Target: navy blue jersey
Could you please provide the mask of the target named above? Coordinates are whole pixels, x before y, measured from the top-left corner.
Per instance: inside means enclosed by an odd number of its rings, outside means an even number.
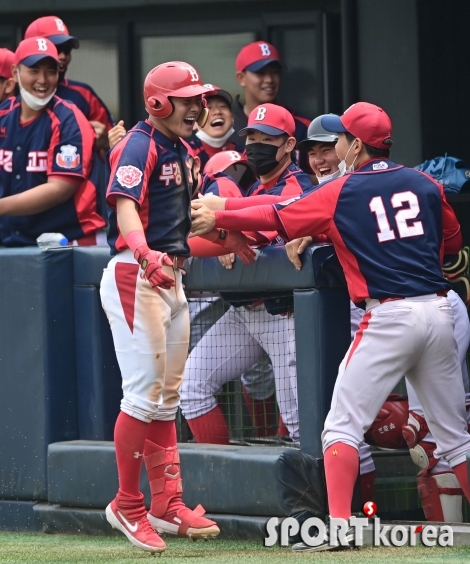
[[[244,196],[243,191],[233,178],[229,175],[223,172],[211,174],[202,174],[202,184],[199,192],[204,195],[211,194],[224,198],[239,198]]]
[[[313,186],[310,177],[305,173],[295,164],[291,163],[282,173],[282,174],[266,184],[262,184],[260,180],[256,181],[248,191],[247,196],[253,196],[265,194],[288,196],[296,196],[304,192],[311,190]]]
[[[89,121],[98,121],[104,124],[108,131],[115,125],[113,118],[107,107],[92,88],[88,84],[77,81],[64,78],[57,86],[56,94],[63,99],[72,101],[83,113]]]
[[[138,212],[143,226],[148,246],[152,249],[180,256],[189,256],[190,251],[187,240],[191,225],[190,209],[192,186],[192,176],[187,149],[180,140],[176,141],[171,140],[154,128],[148,120],[138,122],[114,148],[108,152],[106,168],[107,201],[109,206],[110,229],[108,239],[112,255],[127,248],[125,240],[119,232],[116,216],[116,196],[123,196],[133,199],[139,206]]]
[[[450,286],[442,274],[441,261],[443,250],[443,238],[449,239],[460,234],[460,227],[450,207],[445,200],[442,187],[425,174],[402,166],[385,159],[373,159],[365,163],[355,172],[323,184],[292,202],[274,205],[285,234],[290,239],[307,235],[326,234],[333,242],[345,273],[351,298],[356,304],[367,298],[384,299],[391,297],[411,297],[449,290]]]
[[[45,109],[37,118],[25,123],[20,123],[21,96],[6,100],[0,107],[0,197],[15,195],[47,182],[49,177],[59,177],[80,183],[74,195],[65,202],[38,214],[26,216],[1,216],[0,221],[0,235],[4,246],[35,245],[38,236],[46,232],[60,232],[70,240],[79,239],[91,234],[104,227],[105,222],[99,213],[99,199],[97,195],[98,169],[93,149],[95,135],[91,126],[75,105],[54,96]]]

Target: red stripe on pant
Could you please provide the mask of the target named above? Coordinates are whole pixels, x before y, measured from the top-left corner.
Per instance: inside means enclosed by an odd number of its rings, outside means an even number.
[[[368,328],[369,324],[372,314],[371,312],[367,312],[364,316],[360,324],[359,323],[359,328],[355,335],[354,339],[353,344],[349,352],[346,362],[346,366],[347,366],[352,356],[359,345],[363,337],[363,332]]]
[[[131,263],[117,262],[115,268],[115,279],[121,303],[127,323],[131,332],[133,333],[134,325],[135,299],[138,272],[139,270],[139,265]]]

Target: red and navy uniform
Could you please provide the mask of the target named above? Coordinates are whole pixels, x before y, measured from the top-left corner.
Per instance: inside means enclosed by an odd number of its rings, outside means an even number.
[[[192,186],[192,177],[187,149],[180,139],[173,141],[154,128],[149,120],[137,123],[113,149],[108,152],[105,175],[106,181],[110,228],[108,239],[112,256],[128,247],[118,228],[116,213],[116,196],[125,196],[135,201],[139,207],[138,211],[144,230],[148,246],[152,249],[178,256],[189,256],[190,251],[187,240],[191,225],[190,209]]]
[[[211,194],[224,198],[240,198],[245,195],[240,187],[231,176],[223,172],[212,174],[202,174],[202,183],[199,192],[204,195]]]
[[[104,103],[90,86],[81,82],[65,78],[58,84],[56,94],[61,98],[73,102],[83,113],[89,121],[98,121],[104,124],[108,131],[115,125],[114,120],[111,114]]]
[[[204,142],[195,135],[193,135],[187,142],[193,150],[194,156],[199,156],[201,163],[201,172],[203,172],[207,161],[213,156],[223,151],[236,151],[243,155],[245,148],[243,145],[237,144],[231,141],[227,141],[223,147],[219,148],[215,148]]]
[[[260,180],[254,183],[247,193],[247,196],[255,196],[265,194],[288,196],[296,196],[312,189],[313,186],[310,177],[305,173],[295,164],[291,163],[283,172],[279,177],[275,178],[266,184],[262,184]]]
[[[230,140],[236,143],[242,138],[238,136],[238,132],[242,129],[246,128],[248,124],[248,116],[245,114],[243,106],[240,101],[239,96],[236,97],[232,106],[232,112],[234,116],[234,126],[235,132],[230,138]],[[293,117],[295,124],[295,131],[294,136],[298,142],[304,140],[308,137],[307,133],[311,120],[293,111],[289,108],[287,108]],[[309,164],[307,151],[296,151],[296,157],[299,167],[305,172],[310,175],[314,174]]]
[[[18,246],[35,245],[38,236],[46,232],[60,232],[70,240],[80,239],[105,227],[106,223],[100,215],[99,200],[97,192],[98,172],[94,150],[95,133],[89,123],[75,105],[54,96],[45,109],[37,118],[25,123],[20,123],[21,101],[19,97],[6,100],[0,107],[0,196],[5,197],[21,193],[47,182],[49,178],[57,177],[79,183],[75,195],[68,200],[41,213],[25,216],[4,216],[0,218],[0,236],[4,246]]]
[[[461,245],[460,227],[452,210],[445,200],[442,186],[425,174],[394,163],[385,159],[372,159],[363,164],[356,172],[323,184],[316,190],[304,195],[292,202],[274,204],[280,230],[289,240],[302,236],[324,233],[332,240],[345,273],[351,298],[356,304],[367,298],[383,300],[392,297],[410,297],[447,291],[451,287],[442,274],[441,259],[444,252],[444,241],[447,252],[457,252]]]

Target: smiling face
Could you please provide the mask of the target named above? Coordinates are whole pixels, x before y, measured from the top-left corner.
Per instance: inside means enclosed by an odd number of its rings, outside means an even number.
[[[206,125],[201,129],[206,133],[212,137],[216,138],[220,138],[227,134],[233,125],[234,119],[231,109],[224,98],[217,96],[211,96],[206,98],[207,102],[207,108],[209,113]]]
[[[150,115],[150,119],[157,129],[170,138],[176,140],[177,137],[187,138],[191,136],[197,119],[202,111],[203,106],[202,95],[187,98],[169,97],[174,109],[171,115],[166,118],[155,118]]]
[[[281,76],[281,66],[277,63],[273,62],[268,64],[258,72],[254,72],[246,71],[237,73],[237,79],[239,83],[244,89],[247,103],[258,105],[266,103],[270,103],[274,101],[279,91]]]
[[[38,98],[43,99],[51,95],[56,89],[58,81],[58,67],[56,62],[52,58],[47,58],[40,61],[32,67],[28,67],[22,64],[17,67],[13,66],[13,70],[14,74],[18,68],[18,73],[21,85],[25,90]]]
[[[309,164],[317,178],[320,178],[332,174],[338,170],[338,165],[340,161],[336,153],[334,141],[331,143],[315,142],[308,151]]]

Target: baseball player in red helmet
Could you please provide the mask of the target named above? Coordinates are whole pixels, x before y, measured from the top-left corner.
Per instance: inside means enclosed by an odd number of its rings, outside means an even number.
[[[106,151],[109,147],[107,131],[114,126],[114,121],[105,104],[88,84],[66,78],[65,75],[72,58],[72,49],[79,49],[79,40],[70,34],[68,29],[64,22],[56,16],[44,16],[33,21],[26,30],[25,39],[33,37],[44,37],[49,39],[57,48],[59,55],[59,74],[60,78],[57,90],[57,95],[76,104],[90,122],[95,132],[96,138],[96,149]]]
[[[14,95],[15,91],[16,83],[13,77],[12,70],[12,66],[15,62],[15,54],[11,51],[5,48],[0,48],[0,102],[1,102],[10,96]]]
[[[232,106],[235,132],[242,130],[247,125],[248,117],[255,107],[268,103],[276,103],[276,98],[278,94],[281,82],[283,66],[279,52],[274,45],[264,41],[257,41],[244,46],[237,55],[235,65],[237,81],[244,90],[245,104],[241,103],[239,95],[237,96]],[[299,141],[303,140],[307,135],[307,130],[310,120],[289,109],[295,123],[294,137]],[[297,154],[300,168],[309,174],[313,174],[304,153]],[[231,138],[235,143],[239,142],[234,132]]]
[[[15,63],[11,70],[18,80],[20,95],[6,99],[0,106],[0,226],[0,234],[3,246],[17,246],[36,245],[36,240],[42,233],[51,232],[61,233],[76,244],[85,245],[107,244],[104,232],[105,222],[99,212],[99,199],[97,195],[98,171],[93,150],[94,138],[93,130],[87,120],[74,104],[61,99],[55,95],[58,79],[58,55],[55,45],[45,38],[33,38],[21,41],[15,53]]]
[[[321,121],[326,130],[339,135],[336,149],[344,175],[292,201],[238,211],[200,212],[196,215],[207,216],[196,233],[219,227],[230,228],[233,222],[241,229],[278,229],[287,240],[323,232],[332,240],[345,273],[351,299],[356,303],[366,300],[366,311],[354,340],[340,367],[329,412],[322,436],[330,517],[348,520],[351,515],[351,500],[359,466],[358,447],[391,391],[404,373],[411,382],[423,407],[427,422],[437,443],[436,458],[443,457],[450,464],[466,497],[470,499],[466,454],[470,447],[470,436],[467,431],[465,396],[456,341],[453,334],[454,314],[446,296],[450,286],[442,273],[442,257],[444,253],[457,254],[462,244],[460,228],[452,209],[446,202],[442,186],[423,173],[393,163],[389,158],[392,128],[390,119],[382,109],[372,104],[361,102],[351,106],[342,116],[324,116]],[[315,548],[299,542],[293,549],[304,552],[334,549],[326,537]],[[354,539],[354,528],[345,533],[349,543]]]
[[[216,523],[204,517],[203,507],[190,510],[182,501],[182,486],[175,420],[189,339],[188,307],[183,289],[181,266],[189,254],[188,237],[191,225],[190,208],[192,181],[186,147],[181,140],[190,136],[197,121],[203,125],[205,110],[202,96],[206,91],[195,68],[185,62],[167,62],[152,69],[144,81],[144,98],[148,119],[140,122],[108,153],[107,173],[107,200],[110,207],[110,230],[108,239],[113,257],[104,273],[101,285],[102,303],[110,323],[123,382],[123,398],[115,429],[115,443],[120,491],[106,509],[107,521],[125,534],[132,544],[150,552],[161,552],[167,547],[157,533],[166,533],[195,538],[208,538],[220,534]],[[139,486],[142,460],[146,466],[152,498],[148,515]],[[214,231],[209,238],[225,246],[230,239],[226,232]]]

